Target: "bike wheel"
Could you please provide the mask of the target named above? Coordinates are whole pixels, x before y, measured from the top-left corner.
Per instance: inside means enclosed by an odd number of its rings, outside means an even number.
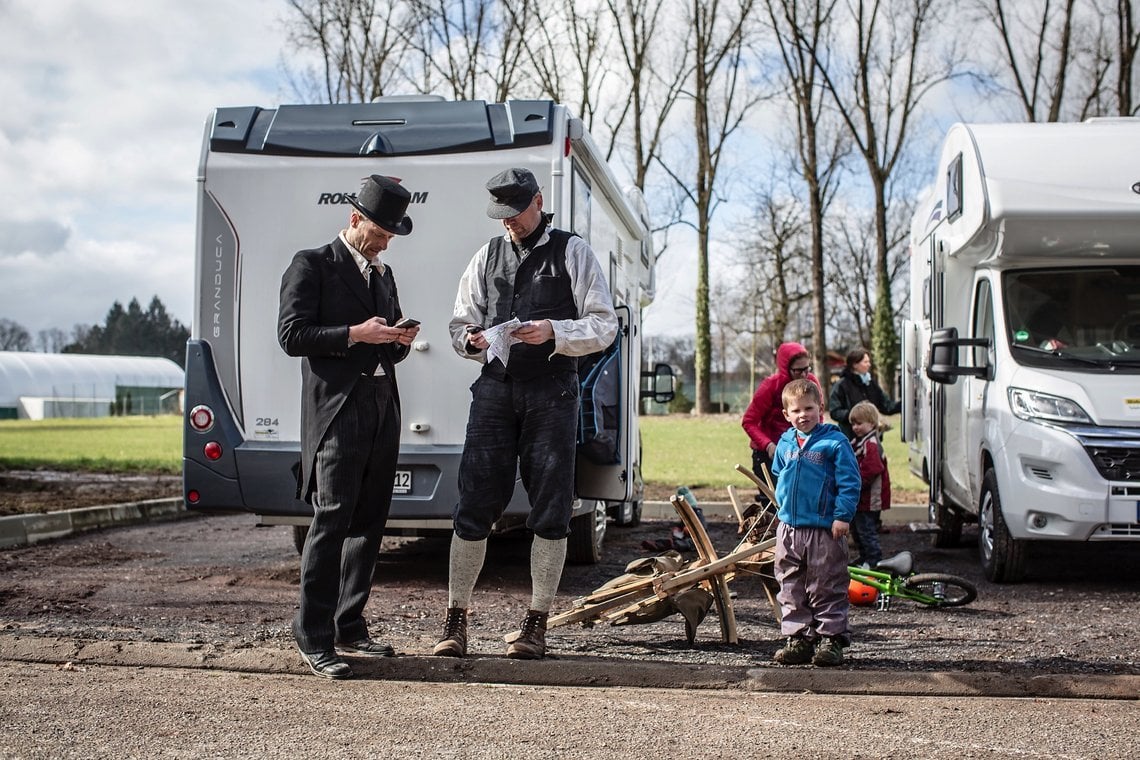
[[[953,607],[966,605],[975,600],[977,596],[977,589],[972,583],[956,576],[945,574],[930,573],[926,574],[916,574],[905,579],[904,585],[906,589],[917,592],[922,598],[907,597],[915,601],[935,607]]]

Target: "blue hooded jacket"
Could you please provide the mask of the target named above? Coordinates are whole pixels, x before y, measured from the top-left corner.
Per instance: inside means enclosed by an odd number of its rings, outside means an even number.
[[[830,529],[834,520],[850,523],[856,511],[862,486],[858,463],[850,442],[835,424],[821,422],[811,432],[802,449],[797,444],[795,427],[785,432],[778,442],[772,466],[773,473],[778,477],[775,491],[779,507],[778,516],[781,521],[794,527],[814,527]]]

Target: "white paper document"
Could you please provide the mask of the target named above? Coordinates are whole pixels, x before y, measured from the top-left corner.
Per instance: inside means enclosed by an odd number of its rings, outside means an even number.
[[[510,333],[522,326],[522,322],[516,317],[508,321],[492,327],[485,328],[482,333],[489,345],[487,351],[487,361],[489,362],[497,358],[506,366],[509,359],[510,347],[517,343],[522,342],[517,338],[513,337]]]

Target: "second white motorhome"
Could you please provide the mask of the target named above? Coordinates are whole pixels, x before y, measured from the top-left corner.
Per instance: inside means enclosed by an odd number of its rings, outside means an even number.
[[[300,541],[311,517],[311,507],[295,498],[300,432],[300,360],[286,356],[276,341],[279,278],[296,250],[324,244],[345,225],[360,178],[376,173],[399,178],[412,193],[413,234],[397,240],[383,258],[395,270],[403,311],[423,324],[410,356],[398,368],[404,426],[388,530],[401,535],[450,530],[470,394],[479,366],[454,354],[447,329],[459,280],[473,252],[504,227],[486,216],[485,180],[507,167],[528,167],[538,178],[555,224],[589,241],[607,275],[621,324],[617,364],[608,366],[621,383],[597,383],[614,394],[600,410],[583,405],[583,430],[604,426],[613,443],[608,456],[578,457],[576,502],[568,549],[571,561],[597,561],[609,515],[624,525],[638,521],[643,490],[638,414],[642,396],[668,401],[673,381],[667,365],[642,372],[641,310],[653,299],[655,255],[641,194],[621,191],[579,119],[551,101],[451,102],[430,98],[399,98],[364,104],[218,108],[208,120],[199,171],[198,234],[194,320],[187,353],[184,440],[184,497],[191,510],[250,510],[266,524],[292,524]],[[528,508],[521,485],[496,529],[522,528]],[[643,377],[654,387],[642,392]]]
[[[1028,543],[1055,541],[1131,541],[1140,546],[1140,119],[1108,119],[1075,124],[956,124],[945,137],[937,169],[937,183],[913,219],[911,239],[911,314],[903,329],[903,439],[910,442],[910,468],[928,482],[931,521],[937,523],[936,544],[956,544],[965,521],[978,521],[981,562],[990,581],[1014,581],[1023,577]]]

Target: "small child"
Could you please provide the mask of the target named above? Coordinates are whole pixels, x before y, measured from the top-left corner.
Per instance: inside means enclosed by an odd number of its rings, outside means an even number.
[[[859,556],[855,563],[874,568],[883,557],[878,535],[882,510],[889,509],[891,500],[890,478],[886,456],[881,444],[879,411],[871,402],[864,401],[856,404],[850,411],[848,420],[854,432],[852,441],[862,480],[862,488],[857,510],[851,526],[852,534],[859,551]]]
[[[859,469],[850,443],[836,425],[822,422],[822,393],[813,382],[801,379],[790,382],[782,392],[783,415],[793,426],[780,437],[773,459],[773,472],[778,476],[776,489],[779,521],[774,567],[780,590],[777,597],[782,609],[781,632],[788,637],[786,645],[775,654],[776,663],[835,666],[843,662],[843,650],[850,642],[848,627],[848,552],[846,536],[860,496]]]

